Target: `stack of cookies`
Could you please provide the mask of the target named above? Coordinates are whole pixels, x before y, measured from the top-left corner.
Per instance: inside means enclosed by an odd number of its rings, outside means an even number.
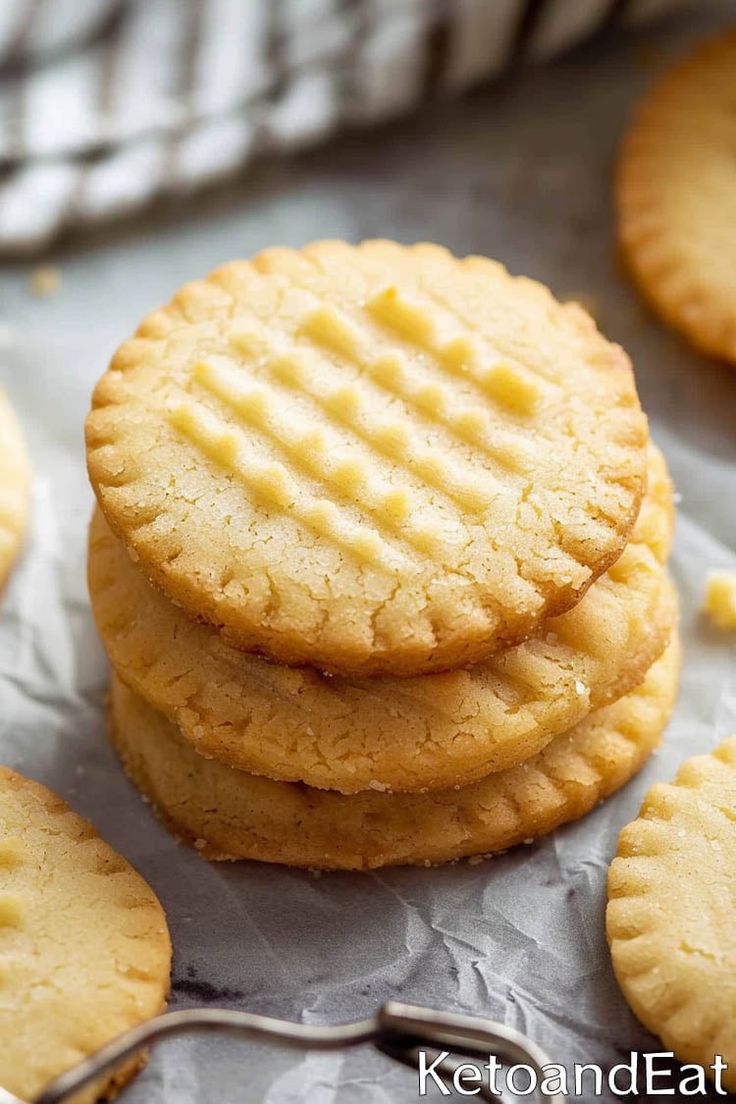
[[[650,442],[628,359],[577,305],[558,303],[545,288],[481,257],[456,258],[440,247],[373,241],[357,246],[325,241],[299,250],[271,249],[185,287],[120,348],[96,389],[87,425],[88,467],[98,501],[90,532],[89,579],[94,615],[113,668],[110,730],[127,772],[173,830],[210,858],[248,858],[321,868],[369,868],[394,863],[433,863],[505,849],[580,816],[630,778],[659,741],[675,697],[678,669],[675,596],[665,570],[673,528],[672,490],[663,459]]]

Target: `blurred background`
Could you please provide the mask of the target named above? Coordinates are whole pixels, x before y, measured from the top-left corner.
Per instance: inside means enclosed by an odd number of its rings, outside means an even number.
[[[679,0],[5,0],[0,7],[0,249],[36,252],[66,228],[108,221],[144,208],[157,198],[186,194],[235,174],[254,159],[307,147],[347,129],[377,124],[406,113],[429,98],[460,92],[529,62],[540,63],[613,28],[636,28],[680,6]]]

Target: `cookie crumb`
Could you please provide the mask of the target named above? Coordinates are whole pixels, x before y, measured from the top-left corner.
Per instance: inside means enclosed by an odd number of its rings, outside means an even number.
[[[388,785],[377,780],[371,780],[369,783],[369,789],[380,792],[385,792],[389,789]]]
[[[707,582],[704,605],[704,610],[714,625],[723,630],[736,630],[736,572],[732,571],[711,572]]]
[[[57,294],[61,286],[61,272],[57,267],[50,265],[42,265],[32,271],[29,280],[29,287],[32,294],[40,298],[46,298]]]

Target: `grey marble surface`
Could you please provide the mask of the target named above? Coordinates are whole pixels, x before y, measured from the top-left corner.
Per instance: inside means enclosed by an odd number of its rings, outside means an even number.
[[[620,827],[635,814],[647,785],[673,774],[680,760],[736,730],[735,651],[697,616],[707,568],[736,565],[736,373],[697,356],[644,310],[614,261],[610,182],[614,152],[631,106],[658,66],[698,36],[728,20],[730,4],[709,3],[643,37],[592,45],[551,68],[534,70],[456,103],[436,104],[409,122],[351,137],[308,156],[262,167],[226,192],[186,202],[139,223],[67,243],[52,259],[63,275],[60,294],[43,301],[28,295],[25,265],[0,268],[0,323],[11,328],[0,356],[0,376],[23,416],[36,468],[34,520],[30,546],[7,594],[0,625],[0,757],[60,791],[153,882],[169,914],[175,946],[173,1008],[211,1002],[313,1021],[335,1021],[364,1015],[389,996],[490,1015],[531,1033],[556,1062],[595,1061],[609,1067],[631,1049],[660,1049],[631,1017],[612,979],[602,928],[606,868]],[[436,239],[458,252],[485,252],[548,283],[562,297],[584,292],[595,300],[601,328],[631,352],[654,435],[666,452],[682,497],[673,569],[683,598],[684,689],[664,747],[626,790],[584,820],[533,846],[478,865],[357,875],[313,875],[257,865],[208,866],[169,839],[125,781],[103,737],[104,660],[90,619],[84,580],[85,529],[92,499],[84,473],[81,430],[91,388],[115,346],[153,305],[166,300],[177,285],[229,258],[274,243],[296,244],[321,236]],[[414,1079],[371,1051],[317,1057],[201,1040],[168,1044],[124,1098],[131,1104],[324,1101],[379,1104],[417,1099]]]

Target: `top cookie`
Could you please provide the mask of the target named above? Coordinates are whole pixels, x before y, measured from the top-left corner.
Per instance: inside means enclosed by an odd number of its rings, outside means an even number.
[[[151,315],[119,350],[95,391],[87,428],[89,474],[105,516],[148,576],[189,613],[221,628],[231,643],[288,664],[308,663],[338,673],[413,675],[475,662],[528,635],[542,619],[569,609],[622,551],[638,512],[644,479],[646,430],[627,357],[598,333],[588,315],[573,305],[560,306],[540,284],[510,277],[500,265],[477,256],[458,260],[441,247],[373,241],[354,247],[338,242],[319,242],[300,251],[273,248],[183,288],[169,306]]]
[[[16,556],[25,530],[28,507],[29,484],[30,480],[27,456],[19,425],[3,392],[0,388],[0,589],[2,589]]]
[[[0,1085],[25,1100],[33,1100],[47,1083],[120,1034],[161,1011],[168,993],[171,949],[165,917],[157,898],[146,882],[55,794],[6,768],[0,768],[0,1039]],[[136,1057],[73,1097],[76,1104],[90,1104],[119,1087],[136,1069],[141,1061]]]

